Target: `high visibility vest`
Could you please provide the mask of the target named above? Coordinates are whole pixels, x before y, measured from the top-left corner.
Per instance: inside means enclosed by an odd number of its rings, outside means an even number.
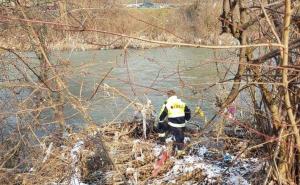
[[[179,99],[178,100],[177,96],[173,96],[171,97],[167,100],[166,105],[165,105],[168,111],[168,118],[184,117],[185,115],[185,108],[186,104]]]

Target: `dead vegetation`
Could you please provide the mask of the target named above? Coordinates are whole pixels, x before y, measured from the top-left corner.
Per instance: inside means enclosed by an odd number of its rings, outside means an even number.
[[[113,176],[111,171],[107,171],[106,177],[111,177],[107,179],[106,184],[110,184],[113,182],[122,184],[124,179],[120,178],[120,174],[124,175],[129,184],[169,184],[171,183],[180,184],[188,182],[217,183],[227,182],[227,171],[232,172],[229,168],[237,169],[241,162],[240,159],[244,159],[246,161],[255,155],[252,150],[245,152],[245,149],[253,143],[246,142],[247,138],[239,139],[226,137],[222,138],[214,138],[212,133],[209,138],[201,137],[201,133],[187,133],[191,140],[187,146],[187,154],[186,158],[192,158],[196,156],[202,156],[204,161],[218,162],[221,164],[223,160],[224,153],[230,153],[239,157],[234,160],[237,160],[224,164],[223,172],[215,172],[219,175],[213,177],[209,177],[210,174],[206,171],[205,166],[201,167],[194,167],[199,161],[190,162],[182,160],[182,164],[177,164],[180,159],[172,158],[168,159],[159,171],[157,176],[153,176],[156,161],[159,160],[159,156],[163,151],[160,145],[156,144],[155,135],[149,133],[149,138],[146,140],[141,139],[141,137],[137,137],[136,132],[139,132],[142,128],[141,126],[137,127],[137,123],[124,123],[120,124],[115,124],[101,127],[100,129],[110,155],[118,172],[114,172]],[[179,171],[177,171],[174,177],[171,171],[178,168]],[[170,151],[171,144],[165,149]],[[262,167],[256,172],[258,173],[264,168]],[[259,178],[264,178],[260,176],[256,179],[258,183]],[[185,172],[184,168],[191,168]],[[254,176],[255,170],[250,174]],[[243,151],[243,155],[237,155]],[[206,151],[202,151],[201,148],[206,149]],[[248,179],[253,182],[254,182],[254,179]]]
[[[65,145],[62,147],[53,146],[49,145],[47,150],[51,147],[49,156],[36,156],[36,161],[33,163],[29,173],[21,173],[13,180],[5,181],[13,184],[17,183],[24,184],[65,184],[74,183],[74,166],[72,166],[72,152],[78,142],[84,143],[82,148],[75,153],[80,157],[76,165],[80,172],[81,182],[91,184],[158,184],[169,184],[170,178],[176,183],[195,182],[219,183],[226,182],[226,175],[218,172],[220,176],[208,177],[210,175],[205,170],[205,166],[198,168],[192,167],[198,162],[190,163],[182,163],[180,168],[183,172],[178,172],[174,180],[172,174],[167,175],[176,165],[176,158],[169,159],[161,168],[157,176],[152,175],[156,161],[159,159],[158,155],[162,150],[154,151],[160,149],[160,145],[156,145],[155,135],[149,133],[149,139],[143,140],[137,136],[142,128],[141,123],[132,123],[112,124],[99,127],[93,126],[79,133],[71,133],[66,141]],[[191,137],[191,142],[188,146],[188,156],[202,156],[205,160],[223,162],[223,152],[229,152],[233,154],[239,153],[245,149],[239,143],[246,142],[243,140],[224,138],[220,138],[220,142],[216,142],[213,137],[203,139],[199,141],[200,133],[187,134]],[[228,168],[238,165],[234,162],[225,164],[224,171]],[[240,158],[247,159],[254,155],[249,152]],[[208,149],[205,153],[199,154],[199,148],[203,147]],[[105,142],[106,148],[99,144],[100,139]],[[108,150],[109,156],[106,156],[104,150]],[[184,172],[184,168],[191,168],[191,170]],[[37,155],[43,151],[36,150]],[[3,173],[2,175],[8,176],[8,174]]]
[[[86,1],[39,3],[35,1],[24,1],[9,3],[1,2],[1,15],[2,43],[1,47],[0,121],[1,125],[0,162],[0,184],[74,184],[82,182],[104,184],[167,184],[171,179],[173,184],[189,181],[216,184],[220,183],[239,184],[248,182],[270,184],[299,184],[299,98],[299,2],[289,0],[281,1],[264,1],[224,0],[222,6],[222,15],[218,17],[221,5],[220,2],[200,1],[178,10],[140,11],[123,9],[112,1]],[[50,51],[57,43],[59,49],[68,48],[63,45],[70,42],[73,49],[91,47],[122,47],[127,77],[126,83],[135,95],[134,87],[127,61],[128,48],[135,40],[162,45],[177,46],[204,47],[217,49],[239,48],[225,52],[236,57],[228,58],[215,56],[216,68],[225,67],[225,74],[219,71],[217,80],[213,83],[200,86],[189,84],[182,79],[180,65],[172,75],[177,76],[179,88],[191,91],[196,100],[198,95],[217,85],[221,90],[212,95],[217,97],[216,116],[205,124],[200,133],[189,133],[192,142],[187,146],[188,155],[184,159],[168,158],[161,167],[156,178],[152,175],[158,156],[154,150],[158,147],[155,134],[149,134],[152,128],[145,129],[151,118],[153,123],[153,110],[148,102],[144,103],[133,99],[116,88],[102,82],[110,75],[111,69],[94,85],[93,94],[88,97],[82,96],[83,81],[77,82],[80,86],[79,96],[72,94],[67,80],[70,73],[74,73],[70,67],[70,61],[52,60]],[[106,125],[98,126],[92,118],[89,111],[94,95],[100,93],[122,97],[132,109],[143,115],[141,121],[118,123],[114,120]],[[222,24],[222,34],[231,35],[239,44],[232,46],[208,46],[191,43],[202,43],[198,38],[204,38],[206,43],[213,43],[218,31],[216,21],[217,17]],[[247,117],[243,119],[237,116],[230,115],[229,108],[245,92],[251,101],[247,101]],[[86,128],[74,128],[67,123],[76,115],[85,122]],[[33,55],[24,55],[16,50],[25,48],[33,51]],[[151,86],[147,88],[161,93],[165,90],[152,88],[159,75],[159,71]],[[67,118],[64,109],[75,113]],[[82,77],[88,73],[82,70]],[[217,129],[207,129],[215,125]],[[217,15],[206,16],[211,12]],[[129,17],[134,21],[128,22]],[[226,66],[226,62],[233,65]]]
[[[108,48],[122,48],[127,45],[132,48],[148,48],[160,46],[155,44],[147,43],[134,40],[128,43],[122,37],[109,34],[98,33],[93,31],[84,31],[89,29],[106,31],[144,38],[151,40],[174,42],[207,43],[215,43],[220,29],[217,18],[220,13],[221,2],[208,2],[197,1],[193,4],[184,5],[180,8],[162,9],[125,9],[122,4],[115,1],[111,3],[94,1],[87,2],[78,0],[70,2],[64,1],[56,1],[45,3],[36,4],[28,2],[23,5],[29,19],[42,23],[54,23],[54,25],[40,28],[38,29],[44,33],[48,48],[54,50],[67,50],[74,49],[82,50]],[[30,41],[26,37],[26,31],[16,26],[22,17],[18,17],[13,4],[7,3],[2,3],[1,10],[6,13],[1,15],[4,21],[0,24],[3,29],[1,33],[2,36],[0,41],[3,46],[19,50],[33,50]],[[215,8],[214,15],[207,12],[209,6]],[[19,33],[20,37],[16,37],[12,33]],[[80,35],[76,30],[81,30]],[[17,24],[12,24],[11,20]],[[78,29],[73,29],[74,25]],[[23,42],[18,42],[21,38]]]

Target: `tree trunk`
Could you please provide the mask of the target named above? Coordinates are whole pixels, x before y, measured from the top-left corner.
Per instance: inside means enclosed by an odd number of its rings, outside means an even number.
[[[293,111],[293,107],[291,103],[289,90],[288,69],[284,68],[282,71],[282,81],[284,89],[284,101],[286,109],[288,116],[289,123],[291,124],[293,133],[295,138],[284,139],[281,146],[281,153],[279,163],[279,170],[280,178],[287,181],[288,183],[295,182],[294,171],[294,166],[299,166],[298,161],[294,162],[295,154],[296,152],[289,152],[289,148],[287,147],[292,147],[290,150],[294,150],[294,145],[300,153],[300,141],[299,130],[296,123],[295,118]],[[281,53],[281,59],[282,63],[281,66],[288,66],[289,58],[289,29],[291,18],[291,0],[285,0],[285,10],[284,25],[282,42],[284,46],[283,50]],[[287,145],[288,142],[288,146]]]
[[[300,137],[299,132],[293,111],[291,102],[290,97],[289,89],[288,70],[287,68],[284,68],[282,74],[282,81],[284,88],[284,98],[289,120],[292,126],[295,137],[298,150],[300,153]],[[283,36],[283,42],[284,46],[281,58],[282,58],[282,66],[288,66],[289,56],[289,29],[291,18],[291,0],[286,0],[285,7],[284,29]]]
[[[244,64],[245,63],[247,62],[246,52],[246,48],[241,48],[240,51],[239,60],[239,64],[237,73],[235,75],[233,85],[229,94],[226,99],[223,103],[221,108],[223,109],[235,100],[239,93],[240,85],[242,78],[246,68]],[[243,6],[244,1],[242,0],[241,0],[239,5],[240,17],[240,23],[241,25],[245,23],[246,21],[246,10]],[[238,37],[237,38],[240,42],[241,45],[246,45],[247,43],[247,34],[246,30],[240,30],[240,33]],[[234,35],[236,35],[236,33],[231,33]]]

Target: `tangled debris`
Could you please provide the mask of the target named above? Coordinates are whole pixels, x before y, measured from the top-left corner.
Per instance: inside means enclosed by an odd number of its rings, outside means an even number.
[[[57,145],[50,143],[42,149],[36,149],[32,154],[35,159],[28,170],[24,169],[25,171],[14,173],[18,175],[12,176],[15,183],[23,184],[80,185],[113,184],[213,184],[232,184],[241,185],[255,184],[260,181],[259,177],[263,174],[267,164],[263,159],[253,158],[251,152],[241,156],[239,152],[245,148],[245,140],[239,139],[216,139],[212,137],[204,137],[196,133],[187,133],[187,153],[182,159],[175,156],[171,156],[170,148],[172,148],[170,143],[165,146],[160,145],[156,143],[156,134],[149,132],[145,140],[142,122],[127,122],[129,123],[110,124],[99,126],[91,126],[79,133],[72,133],[63,141],[64,145]],[[156,165],[163,153],[168,152],[168,156],[160,165]],[[1,174],[8,176],[10,172],[1,170]],[[1,183],[9,182],[2,178]],[[154,176],[153,172],[156,167],[157,172]],[[100,141],[103,141],[106,145],[102,145]],[[171,137],[167,140],[172,141]]]
[[[247,185],[253,183],[253,175],[258,173],[264,170],[265,162],[257,158],[245,157],[238,156],[240,144],[227,143],[223,141],[216,142],[215,139],[201,137],[194,134],[190,136],[191,141],[188,145],[188,154],[182,158],[171,156],[162,166],[157,176],[153,176],[154,165],[163,151],[168,151],[169,146],[163,146],[156,143],[155,134],[149,134],[147,140],[141,139],[144,133],[140,131],[143,124],[133,123],[128,123],[124,124],[116,124],[103,126],[99,129],[105,142],[115,169],[109,168],[110,164],[107,157],[106,165],[97,168],[91,169],[85,165],[85,168],[81,164],[82,171],[90,171],[83,176],[84,183],[91,184],[124,184],[124,176],[127,184],[226,184]],[[89,160],[82,158],[84,164],[94,158],[90,156]],[[97,156],[96,152],[92,153]],[[232,147],[235,144],[236,148]]]

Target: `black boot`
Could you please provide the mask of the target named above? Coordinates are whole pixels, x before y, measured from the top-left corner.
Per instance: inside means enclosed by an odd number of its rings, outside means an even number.
[[[176,157],[180,158],[184,158],[182,157],[186,154],[185,151],[184,143],[175,143],[174,145],[175,147],[173,148],[177,149],[175,153],[174,151],[174,155],[176,152]]]

